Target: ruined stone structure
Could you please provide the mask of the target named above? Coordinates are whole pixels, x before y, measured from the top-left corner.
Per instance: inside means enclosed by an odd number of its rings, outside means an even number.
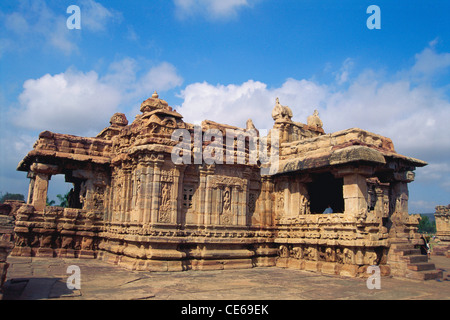
[[[276,266],[349,276],[365,275],[368,265],[379,265],[383,274],[423,278],[437,276],[429,265],[425,270],[412,266],[419,261],[403,257],[407,255],[415,256],[414,246],[422,243],[417,231],[418,217],[408,215],[408,183],[414,180],[414,170],[427,163],[396,153],[391,139],[356,128],[326,134],[317,111],[307,119],[307,124],[292,121],[292,110],[277,100],[272,113],[274,124],[271,135],[266,137],[267,149],[275,150],[277,139],[279,156],[274,170],[264,171],[264,162],[250,162],[250,141],[244,140],[244,148],[225,149],[226,131],[231,130],[243,135],[256,129],[250,119],[244,129],[206,120],[198,127],[183,121],[183,117],[155,94],[141,104],[140,113],[130,125],[124,114],[117,113],[111,118],[110,125],[95,137],[89,138],[43,131],[32,149],[19,164],[18,170],[27,172],[30,183],[27,203],[17,209],[13,255],[27,256],[98,258],[135,270],[162,271],[203,270]],[[66,181],[73,184],[68,208],[46,206],[46,195],[51,176],[63,174]],[[224,155],[245,160],[219,164],[195,159],[195,154],[207,150],[212,144],[224,146]],[[218,132],[220,139],[196,142],[195,135],[210,130]],[[174,140],[172,135],[176,129],[185,129],[194,140]],[[177,164],[172,158],[174,149],[182,145],[182,156],[189,160]],[[334,213],[323,214],[328,205]]]
[[[2,298],[2,288],[7,276],[7,272],[9,265],[7,262],[7,257],[11,250],[13,246],[13,240],[12,236],[14,231],[14,221],[13,214],[16,209],[21,205],[22,201],[13,201],[7,200],[4,204],[0,204],[0,301]]]
[[[436,237],[439,242],[433,249],[433,254],[440,255],[445,255],[450,259],[450,204],[446,206],[436,206],[435,210],[436,210],[435,214],[436,228]]]

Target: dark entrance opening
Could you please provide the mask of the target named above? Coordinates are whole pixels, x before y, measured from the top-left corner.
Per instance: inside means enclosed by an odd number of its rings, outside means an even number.
[[[343,185],[343,178],[336,178],[330,173],[322,173],[313,175],[313,182],[308,184],[308,190],[310,198],[310,203],[311,213],[323,213],[326,208],[330,205],[334,213],[344,213]]]

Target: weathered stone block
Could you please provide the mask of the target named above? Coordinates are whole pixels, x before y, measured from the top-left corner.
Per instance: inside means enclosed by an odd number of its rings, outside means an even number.
[[[352,277],[357,277],[358,275],[359,266],[355,265],[349,265],[345,264],[341,266],[339,273],[341,276]]]

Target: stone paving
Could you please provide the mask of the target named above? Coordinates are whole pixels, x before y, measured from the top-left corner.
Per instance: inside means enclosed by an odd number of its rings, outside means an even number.
[[[240,300],[309,300],[330,299],[359,300],[424,300],[433,299],[446,300],[450,299],[450,259],[443,257],[432,257],[431,262],[444,271],[444,278],[440,280],[418,281],[381,277],[381,289],[367,289],[366,279],[324,275],[300,270],[276,268],[260,268],[233,270],[169,272],[144,272],[130,271],[99,260],[80,259],[34,258],[11,257],[7,258],[10,265],[4,290],[4,300],[35,300],[39,299],[72,300]],[[79,265],[81,276],[80,289],[69,290],[66,283],[71,273],[66,273],[69,265]]]

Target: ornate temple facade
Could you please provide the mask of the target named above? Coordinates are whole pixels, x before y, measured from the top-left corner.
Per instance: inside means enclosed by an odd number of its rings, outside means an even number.
[[[414,180],[414,169],[427,165],[423,161],[398,154],[389,138],[355,128],[326,134],[317,111],[304,123],[294,122],[291,109],[277,101],[272,112],[274,124],[269,136],[261,137],[250,119],[245,129],[206,120],[199,126],[184,122],[182,117],[155,93],[141,104],[140,113],[130,125],[124,114],[115,113],[109,125],[95,137],[82,137],[43,131],[33,148],[18,165],[18,170],[27,172],[30,183],[27,203],[19,207],[15,214],[15,245],[12,255],[23,256],[98,258],[135,270],[161,271],[210,270],[275,266],[348,276],[365,275],[368,266],[379,265],[383,275],[431,277],[436,274],[430,265],[426,274],[401,257],[421,242],[417,229],[418,217],[408,215],[408,183]],[[68,208],[46,206],[47,189],[53,175],[64,175],[66,182],[72,183]],[[268,154],[276,149],[276,161],[269,164],[260,157],[252,162],[252,136]],[[229,131],[244,136],[242,143],[228,144],[226,137]],[[237,161],[210,161],[201,155],[207,151],[215,159],[233,159]],[[195,140],[209,132],[214,132],[214,138]]]

